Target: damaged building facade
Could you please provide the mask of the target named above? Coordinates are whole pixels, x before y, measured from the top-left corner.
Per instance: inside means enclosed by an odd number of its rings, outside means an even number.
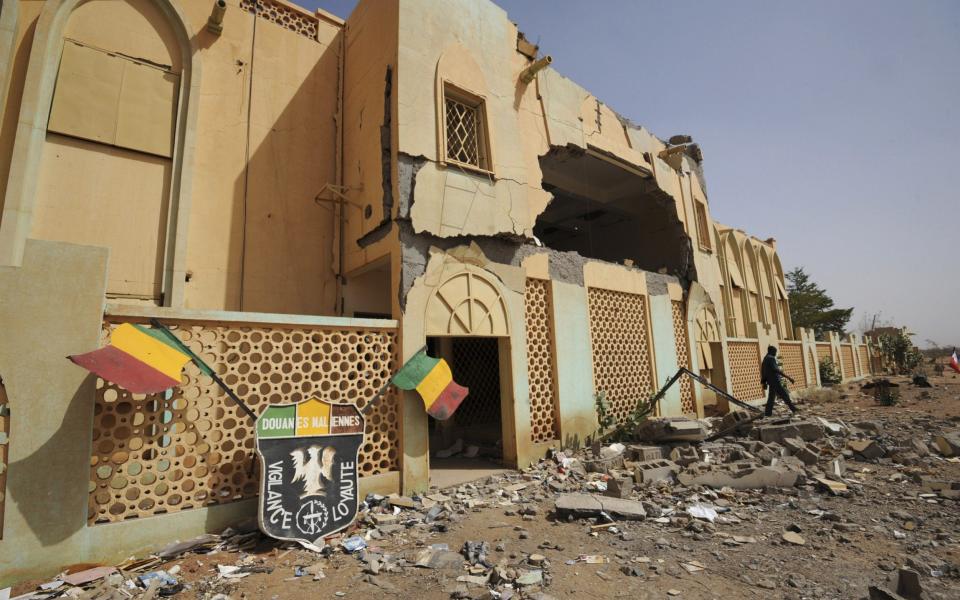
[[[414,492],[430,486],[431,454],[462,437],[495,451],[506,465],[524,467],[558,446],[580,444],[597,430],[596,396],[602,393],[615,419],[622,420],[684,366],[745,401],[761,400],[758,364],[767,344],[775,344],[798,387],[818,386],[817,360],[831,356],[847,380],[871,373],[871,349],[858,338],[820,340],[792,326],[777,245],[712,221],[698,146],[683,135],[664,141],[631,122],[556,70],[498,6],[485,0],[362,0],[346,21],[278,0],[4,0],[0,9],[0,79],[4,101],[0,137],[0,378],[0,584],[61,565],[65,557],[107,561],[253,515],[256,492],[253,425],[206,376],[188,364],[181,386],[164,395],[133,395],[63,360],[106,343],[111,328],[158,318],[207,361],[253,409],[315,397],[367,406],[394,372],[422,347],[445,358],[470,395],[449,423],[430,420],[417,394],[389,389],[370,411],[359,463],[362,492]],[[685,378],[664,395],[658,414],[703,416],[705,410],[725,411],[724,401]]]

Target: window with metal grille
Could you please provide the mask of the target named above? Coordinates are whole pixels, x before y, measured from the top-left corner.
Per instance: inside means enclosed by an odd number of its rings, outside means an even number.
[[[484,103],[482,99],[447,86],[444,91],[446,160],[478,168],[484,170],[489,170]]]
[[[696,222],[698,237],[698,241],[700,249],[706,251],[711,251],[712,249],[705,205],[701,202],[695,200]]]

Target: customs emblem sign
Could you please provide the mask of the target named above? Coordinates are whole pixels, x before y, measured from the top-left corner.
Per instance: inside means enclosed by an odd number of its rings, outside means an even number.
[[[316,543],[324,537],[343,529],[353,522],[358,508],[358,453],[363,440],[364,417],[354,405],[330,403],[313,398],[296,404],[268,406],[257,420],[256,441],[262,469],[258,517],[261,530],[273,538]]]

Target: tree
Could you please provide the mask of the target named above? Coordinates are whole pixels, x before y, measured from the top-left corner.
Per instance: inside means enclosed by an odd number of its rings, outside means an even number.
[[[826,332],[832,331],[843,335],[854,308],[835,308],[833,300],[827,295],[826,291],[813,282],[802,267],[798,267],[785,274],[789,299],[791,318],[794,326],[813,329],[818,339],[822,338]]]

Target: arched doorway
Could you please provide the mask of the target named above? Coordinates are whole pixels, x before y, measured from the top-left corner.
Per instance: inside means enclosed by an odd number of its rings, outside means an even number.
[[[726,383],[720,327],[714,306],[709,303],[700,307],[695,317],[695,335],[699,374],[713,384],[721,389],[725,388]],[[705,415],[720,414],[727,412],[727,401],[707,388],[701,386],[700,395]]]
[[[444,358],[450,365],[454,380],[471,391],[453,416],[446,421],[428,420],[432,481],[449,483],[447,475],[452,470],[465,471],[495,467],[500,462],[513,466],[517,459],[516,437],[514,433],[512,381],[510,374],[510,319],[499,282],[492,276],[480,268],[464,265],[462,269],[446,276],[430,295],[425,307],[424,326],[428,354]]]

